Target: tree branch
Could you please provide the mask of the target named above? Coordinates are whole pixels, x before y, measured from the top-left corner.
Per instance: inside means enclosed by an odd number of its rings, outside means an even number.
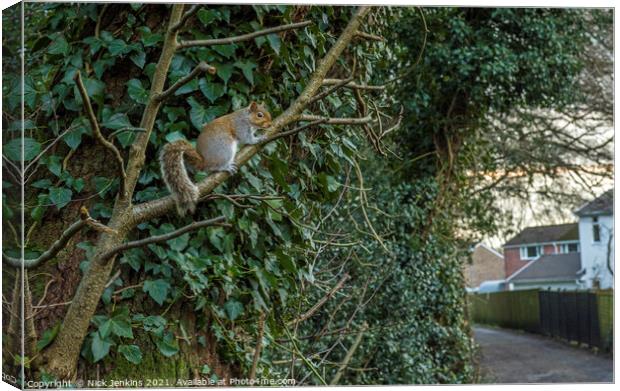
[[[192,6],[188,11],[184,13],[179,21],[170,27],[170,31],[174,32],[178,32],[181,27],[186,23],[186,21],[200,9],[200,5],[192,5]]]
[[[127,242],[111,249],[99,256],[100,260],[105,260],[120,252],[137,247],[142,247],[154,243],[163,242],[177,237],[187,232],[209,226],[217,225],[222,226],[225,219],[224,215],[219,217],[207,220],[203,220],[198,222],[194,222],[181,228],[166,234],[158,235],[139,240]]]
[[[216,68],[210,65],[203,61],[201,61],[188,75],[180,79],[170,87],[166,90],[162,92],[155,96],[156,100],[161,102],[173,94],[181,87],[189,82],[201,73],[206,71],[212,75],[216,73]]]
[[[89,226],[98,231],[104,231],[109,232],[113,230],[94,219],[89,215],[86,208],[82,207],[80,211],[80,219],[72,224],[61,234],[60,238],[53,243],[50,247],[38,257],[33,259],[26,259],[22,260],[18,258],[11,257],[3,253],[2,255],[5,262],[11,266],[18,268],[24,267],[26,269],[35,267],[51,259],[55,256],[64,248],[71,238],[85,226]]]
[[[288,131],[277,133],[274,135],[267,138],[260,143],[262,144],[266,144],[271,142],[277,139],[291,135],[307,129],[308,128],[327,122],[326,117],[321,119],[317,120],[304,125],[300,126]]]
[[[321,59],[302,93],[281,115],[274,119],[271,127],[264,132],[267,137],[274,135],[289,124],[300,120],[300,115],[320,88],[323,80],[329,71],[340,57],[342,53],[352,40],[354,35],[371,8],[366,6],[359,7],[345,29],[326,55]],[[130,218],[133,226],[140,223],[165,214],[174,208],[175,202],[171,196],[161,198],[133,206]],[[230,175],[225,172],[218,172],[212,174],[197,185],[199,189],[200,197],[205,196],[227,179]],[[242,148],[236,155],[235,163],[239,166],[243,165],[262,149],[263,145],[249,145]],[[320,117],[313,120],[321,119]]]
[[[355,35],[356,38],[360,38],[382,42],[386,40],[383,37],[376,35],[360,31],[357,31]]]
[[[262,343],[264,333],[265,319],[265,314],[261,311],[258,323],[258,330],[255,349],[254,354],[252,365],[248,377],[250,379],[255,379],[256,375],[256,371],[259,360],[260,362],[260,357],[262,349]]]
[[[344,275],[336,285],[311,308],[303,314],[289,323],[289,324],[293,324],[301,322],[306,320],[309,318],[321,308],[335,293],[343,287],[345,283],[350,277],[348,273],[345,273]]]
[[[340,82],[335,84],[319,94],[318,94],[311,99],[309,103],[313,103],[324,98],[329,95],[336,90],[341,88],[353,80],[353,76],[352,76],[348,78],[340,81]]]
[[[386,87],[383,85],[372,85],[360,84],[353,82],[348,82],[345,86],[352,89],[364,90],[383,91]],[[336,85],[344,81],[341,79],[323,79],[323,85]]]
[[[78,69],[74,78],[77,84],[78,89],[82,98],[82,101],[84,105],[95,137],[102,145],[113,153],[117,161],[119,174],[120,174],[120,192],[123,198],[126,197],[126,176],[124,162],[119,150],[109,141],[105,139],[102,134],[85,87],[82,81],[81,73]]]
[[[346,369],[354,354],[361,342],[363,336],[365,332],[368,327],[368,325],[365,321],[362,327],[357,335],[355,340],[353,344],[349,349],[346,354],[338,369],[336,374],[329,384],[333,386],[337,384]]]
[[[338,125],[361,125],[366,124],[372,121],[372,117],[370,116],[355,118],[350,118],[344,117],[342,118],[326,117],[314,115],[310,115],[304,114],[299,117],[298,121],[322,121],[327,124]]]
[[[314,23],[311,21],[300,22],[288,24],[265,29],[242,35],[231,37],[212,39],[185,41],[181,41],[178,46],[181,49],[190,47],[203,46],[222,45],[251,40],[257,37],[293,29],[302,28]]]

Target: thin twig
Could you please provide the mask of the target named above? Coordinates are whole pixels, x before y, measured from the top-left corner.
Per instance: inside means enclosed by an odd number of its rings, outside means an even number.
[[[3,259],[8,264],[14,267],[19,268],[23,266],[26,269],[35,267],[47,261],[52,258],[62,250],[71,238],[85,226],[89,226],[97,231],[117,232],[90,217],[86,208],[82,207],[80,211],[81,215],[79,220],[75,222],[61,234],[61,237],[51,245],[49,249],[42,253],[39,257],[32,259],[26,259],[22,260],[18,258],[14,258],[2,253]]]
[[[121,133],[126,132],[146,132],[146,129],[142,128],[134,127],[124,127],[113,132],[108,135],[108,140],[110,140],[115,136]]]
[[[341,88],[353,80],[353,76],[349,77],[349,78],[341,80],[340,82],[333,85],[324,91],[318,94],[311,99],[310,99],[309,103],[313,103],[324,98],[329,95],[333,92]]]
[[[258,330],[257,334],[256,343],[252,365],[249,374],[249,379],[256,379],[256,371],[258,363],[259,362],[262,349],[264,331],[265,321],[265,313],[261,312],[259,317],[258,324]]]
[[[28,172],[31,166],[35,163],[52,147],[68,133],[73,130],[77,130],[77,128],[74,124],[64,131],[55,139],[42,151],[25,167],[24,172]]]
[[[358,333],[356,338],[352,346],[348,350],[345,357],[341,363],[337,372],[333,379],[331,380],[330,385],[336,385],[344,373],[344,372],[361,342],[363,336],[365,332],[369,325],[365,322],[361,329]]]
[[[190,231],[195,230],[208,226],[212,226],[216,225],[221,226],[226,226],[223,222],[225,219],[224,215],[215,218],[192,223],[174,231],[165,234],[153,236],[144,239],[128,242],[111,249],[107,251],[98,258],[103,261],[120,252],[133,248],[147,246],[145,245],[166,241],[172,239]]]
[[[385,85],[374,85],[360,84],[350,81],[351,82],[345,83],[345,87],[353,89],[364,90],[382,91],[385,89]],[[322,85],[338,85],[344,81],[341,79],[324,79]]]
[[[250,40],[262,36],[283,31],[305,27],[314,23],[311,21],[306,21],[302,22],[294,23],[274,27],[261,30],[250,33],[237,36],[222,38],[201,40],[181,41],[178,46],[181,49],[190,47],[220,45],[230,44]]]
[[[376,35],[360,31],[359,31],[355,33],[355,37],[357,38],[361,38],[366,39],[378,41],[382,42],[385,41],[385,38],[381,36]]]
[[[321,119],[314,121],[304,125],[300,126],[288,131],[277,133],[274,135],[267,138],[260,143],[265,144],[280,138],[288,136],[299,132],[307,129],[314,126],[327,122],[329,120],[326,118],[321,118]]]
[[[327,117],[314,115],[304,114],[299,117],[298,121],[315,121],[324,120],[324,123],[328,124],[337,125],[359,125],[366,124],[372,121],[372,117],[370,116],[362,117],[358,118],[344,117]]]
[[[102,134],[85,87],[82,80],[80,71],[77,71],[74,80],[76,81],[78,89],[82,98],[83,105],[84,105],[95,137],[101,144],[113,153],[117,161],[120,178],[120,193],[124,199],[126,195],[126,176],[124,162],[119,150],[110,141],[106,140]]]
[[[213,75],[217,72],[217,69],[203,61],[201,61],[188,75],[180,79],[170,87],[167,90],[163,91],[155,97],[156,100],[161,102],[173,94],[181,87],[189,82],[201,73],[206,72]]]
[[[306,312],[297,318],[290,322],[290,324],[293,324],[301,322],[309,318],[321,308],[335,293],[343,287],[345,283],[350,277],[348,273],[345,273],[338,283],[324,296],[311,308]]]

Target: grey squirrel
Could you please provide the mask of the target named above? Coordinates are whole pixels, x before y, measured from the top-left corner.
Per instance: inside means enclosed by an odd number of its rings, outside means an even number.
[[[263,106],[252,101],[249,106],[215,119],[204,125],[200,134],[195,149],[187,140],[180,140],[169,143],[164,146],[160,155],[160,164],[163,180],[170,191],[175,201],[178,214],[183,217],[188,210],[193,215],[199,195],[198,187],[191,181],[185,166],[185,161],[198,170],[219,171],[226,171],[232,175],[236,173],[238,168],[234,161],[239,144],[257,144],[265,140],[265,136],[258,136],[254,134],[257,129],[271,127],[271,115]]]

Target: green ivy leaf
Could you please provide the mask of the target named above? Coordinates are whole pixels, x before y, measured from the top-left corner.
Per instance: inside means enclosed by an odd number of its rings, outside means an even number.
[[[118,352],[122,354],[128,361],[134,364],[139,364],[142,360],[142,354],[139,347],[136,345],[120,345],[118,348]]]
[[[41,189],[45,189],[49,188],[52,184],[51,180],[47,179],[42,179],[32,183],[32,185],[30,186]]]
[[[49,38],[51,39],[51,43],[47,51],[49,54],[56,55],[61,55],[66,56],[69,54],[70,48],[69,44],[65,38],[63,34],[52,34]]]
[[[218,64],[216,67],[217,71],[217,75],[223,80],[226,85],[231,78],[234,68],[235,67],[231,64]]]
[[[100,125],[104,127],[115,130],[130,127],[132,126],[126,113],[116,113],[112,115]]]
[[[232,321],[236,319],[243,313],[244,309],[243,304],[234,299],[229,299],[224,305],[224,309],[227,317]]]
[[[46,160],[46,164],[49,171],[56,176],[60,176],[62,171],[62,167],[61,163],[62,159],[59,156],[55,155],[50,155]]]
[[[254,83],[253,73],[253,69],[257,67],[257,64],[250,60],[246,60],[248,61],[238,61],[234,63],[234,66],[241,69],[246,79],[253,85]]]
[[[229,58],[233,56],[235,52],[236,46],[235,44],[230,44],[226,45],[214,45],[212,48],[218,53],[227,58]]]
[[[61,187],[51,187],[49,193],[49,198],[52,203],[59,209],[61,209],[68,204],[71,200],[72,194],[73,194],[71,190],[67,188]]]
[[[130,56],[131,61],[137,66],[142,69],[143,69],[144,66],[146,61],[146,55],[144,51],[141,50],[134,53]]]
[[[93,361],[96,362],[102,359],[109,354],[109,351],[112,344],[108,341],[100,337],[99,332],[94,332],[92,341],[91,345],[91,349],[93,357]]]
[[[213,21],[218,19],[218,15],[215,10],[214,10],[202,8],[198,11],[197,15],[198,19],[202,22],[203,25],[207,26]]]
[[[162,305],[166,298],[170,289],[170,284],[166,281],[162,279],[156,280],[145,280],[143,287],[143,291],[149,294],[153,300],[154,300],[160,305]]]
[[[24,156],[24,161],[28,161],[33,159],[40,153],[41,149],[41,144],[34,139],[30,138],[18,138],[11,140],[3,146],[3,153],[9,160],[16,161],[20,161],[21,159],[22,140],[23,140]]]
[[[220,97],[225,94],[225,86],[219,83],[214,82],[210,82],[203,78],[199,82],[199,86],[201,91],[208,100],[212,103]]]
[[[179,347],[177,341],[172,333],[167,333],[164,338],[155,341],[160,353],[166,357],[171,357],[178,353]]]
[[[127,82],[128,89],[128,93],[131,98],[138,103],[142,104],[146,104],[148,101],[149,94],[147,90],[143,86],[141,81],[137,79],[132,79]]]
[[[119,39],[114,39],[108,46],[108,50],[111,55],[114,56],[118,56],[118,55],[126,53],[128,49],[130,49],[126,43],[123,40]]]
[[[280,54],[281,44],[281,40],[278,34],[269,34],[268,36],[267,34],[267,39],[271,47],[278,55]]]

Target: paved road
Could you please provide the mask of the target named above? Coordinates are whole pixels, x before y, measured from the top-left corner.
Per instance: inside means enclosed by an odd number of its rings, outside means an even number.
[[[613,382],[613,361],[611,357],[604,355],[597,355],[586,349],[576,347],[538,335],[500,329],[474,326],[475,339],[481,350],[480,362],[482,375],[482,383],[540,383]]]

